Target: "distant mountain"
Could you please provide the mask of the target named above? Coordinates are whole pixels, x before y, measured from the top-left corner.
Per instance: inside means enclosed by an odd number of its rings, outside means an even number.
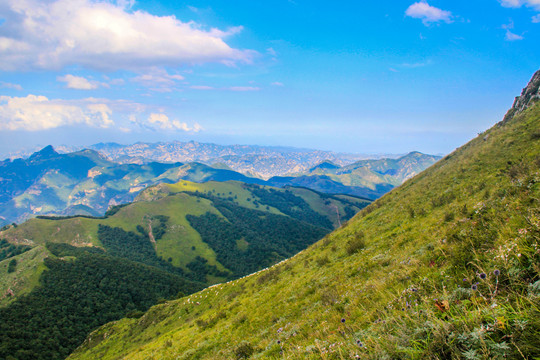
[[[307,187],[324,193],[341,193],[364,197],[374,200],[383,195],[395,187],[437,162],[442,157],[424,154],[417,152],[412,152],[397,159],[391,159],[387,158],[374,160],[363,160],[341,167],[327,160],[321,163],[305,172],[286,177],[274,177],[268,180],[268,184],[275,186],[282,186],[287,185]]]
[[[306,172],[287,177],[273,177],[267,181],[231,170],[228,165],[221,163],[211,166],[199,162],[181,163],[140,162],[141,164],[128,163],[120,164],[107,159],[99,152],[87,149],[67,154],[61,154],[55,151],[52,146],[48,146],[24,159],[6,160],[0,163],[0,226],[14,222],[19,223],[33,216],[40,215],[79,215],[102,216],[110,206],[126,203],[134,200],[138,193],[149,186],[161,183],[174,183],[182,179],[197,182],[234,180],[247,183],[282,187],[287,186],[306,187],[320,192],[334,194],[348,194],[373,200],[387,192],[407,178],[415,174],[435,162],[439,158],[414,152],[398,159],[364,160],[342,167],[329,160],[325,160],[310,169]],[[113,149],[121,149],[121,145],[100,145],[100,147],[109,146]]]
[[[207,165],[196,163],[185,164],[181,163],[162,163],[152,162],[141,164],[120,164],[107,160],[99,153],[93,150],[86,150],[65,154],[59,154],[50,145],[26,159],[7,160],[0,163],[0,225],[15,222],[19,223],[34,215],[72,215],[76,214],[100,216],[111,206],[132,201],[140,191],[151,185],[162,183],[174,183],[181,179],[199,182],[214,180],[219,181],[234,180],[253,183],[263,183],[261,179],[251,178],[231,170],[213,168]]]
[[[238,278],[272,265],[299,252],[348,220],[371,202],[349,196],[331,196],[306,189],[294,188],[281,189],[233,181],[196,183],[183,180],[175,184],[161,184],[144,190],[133,203],[112,208],[104,217],[38,217],[17,226],[7,226],[0,234],[0,264],[0,359],[63,359],[80,344],[93,329],[107,322],[126,316],[137,318],[151,305],[191,293],[212,284]],[[30,333],[33,341],[27,341]]]
[[[245,145],[220,145],[209,143],[172,141],[172,142],[145,143],[141,142],[129,145],[122,145],[115,143],[101,143],[90,146],[89,148],[100,152],[110,160],[123,163],[142,163],[150,161],[167,162],[199,162],[209,165],[220,163],[235,171],[267,179],[273,176],[280,176],[308,171],[312,167],[324,161],[328,160],[341,166],[353,163],[363,159],[389,157],[389,155],[371,155],[351,154],[317,150],[287,147]],[[65,151],[73,151],[78,149],[66,147]]]

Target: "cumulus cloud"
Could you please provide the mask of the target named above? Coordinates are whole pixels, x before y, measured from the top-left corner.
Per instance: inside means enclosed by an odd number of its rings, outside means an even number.
[[[86,90],[91,90],[99,88],[99,83],[95,82],[91,82],[87,79],[83,77],[76,76],[68,74],[57,78],[58,81],[66,83],[66,87],[71,89]]]
[[[428,25],[432,23],[442,22],[451,23],[452,21],[452,13],[429,5],[426,1],[421,1],[413,4],[409,6],[405,13],[407,17],[408,16],[414,18],[421,19],[424,24]]]
[[[156,128],[163,130],[174,130],[198,132],[202,130],[202,128],[197,122],[190,128],[185,122],[181,122],[177,120],[170,120],[166,114],[160,113],[152,113],[148,118],[149,123]]]
[[[100,102],[95,99],[75,100],[49,100],[46,96],[31,95],[24,97],[18,97],[0,96],[0,130],[23,130],[34,131],[50,129],[67,125],[83,124],[95,127],[107,128],[114,124],[110,117],[112,110],[108,105]]]
[[[235,49],[226,43],[225,39],[242,31],[242,27],[235,27],[225,31],[217,29],[204,29],[201,25],[194,22],[182,22],[174,16],[156,16],[143,11],[130,11],[133,1],[63,0],[44,1],[40,0],[3,0],[0,6],[0,18],[7,19],[0,26],[0,70],[59,69],[67,65],[76,64],[104,70],[129,69],[133,70],[155,66],[173,66],[209,62],[219,62],[230,65],[240,62],[250,63],[255,55],[255,51]]]

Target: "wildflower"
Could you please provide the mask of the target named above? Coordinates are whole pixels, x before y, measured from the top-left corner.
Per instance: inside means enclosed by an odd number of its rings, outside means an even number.
[[[279,340],[277,340],[277,344],[281,344],[281,341]]]
[[[479,276],[481,279],[486,279],[487,275],[484,273],[480,273]]]
[[[344,319],[343,317],[341,320],[342,323],[345,323],[346,321],[345,317]]]
[[[471,287],[472,290],[475,291],[477,290],[477,285],[475,284],[474,283]]]
[[[357,340],[356,343],[359,347],[363,347],[363,343],[359,340]]]
[[[500,270],[497,269],[493,271],[493,273],[495,276],[499,276],[500,274]]]

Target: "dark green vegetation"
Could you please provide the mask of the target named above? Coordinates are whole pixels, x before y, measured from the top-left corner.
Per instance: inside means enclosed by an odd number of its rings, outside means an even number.
[[[200,184],[183,181],[172,185],[164,184],[144,190],[134,203],[111,208],[104,217],[78,216],[42,216],[17,226],[7,226],[0,235],[8,240],[0,242],[0,254],[6,254],[0,261],[0,289],[4,294],[0,315],[0,360],[10,355],[16,359],[61,359],[72,351],[98,326],[123,317],[136,318],[161,299],[174,299],[179,293],[190,294],[211,284],[237,278],[271,265],[295,254],[321,238],[346,218],[369,204],[367,200],[341,195],[336,197],[304,189],[276,189],[234,182]]]
[[[231,271],[234,277],[254,272],[291,256],[304,249],[328,233],[327,229],[314,226],[309,223],[296,221],[292,218],[262,212],[241,207],[233,203],[216,198],[211,198],[216,208],[225,218],[209,213],[199,217],[188,215],[187,219],[193,227],[201,234],[203,241],[210,245],[216,253],[218,261]],[[291,195],[299,202],[303,202],[309,210],[313,211],[301,198]],[[333,226],[328,219],[323,217],[325,225]],[[261,198],[262,203],[271,203]],[[242,247],[239,242],[246,244]]]
[[[137,311],[144,311],[161,299],[172,299],[180,293],[190,293],[201,288],[200,284],[190,283],[180,277],[158,269],[111,256],[97,248],[76,248],[66,244],[50,244],[49,249],[54,256],[45,259],[46,270],[42,275],[40,281],[41,285],[29,294],[4,308],[0,308],[0,359],[32,360],[41,359],[63,359],[77,346],[82,342],[91,330],[107,322],[112,321]]]
[[[513,114],[419,175],[407,181],[363,210],[346,225],[287,261],[242,279],[212,287],[173,302],[153,307],[139,319],[126,319],[106,325],[93,333],[70,359],[293,359],[538,359],[540,355],[540,104],[530,101],[528,109]],[[532,92],[540,97],[538,86]]]
[[[7,241],[4,239],[0,239],[0,261],[1,261],[5,259],[13,257],[23,253],[31,249],[31,247],[30,246],[18,245],[12,244]]]

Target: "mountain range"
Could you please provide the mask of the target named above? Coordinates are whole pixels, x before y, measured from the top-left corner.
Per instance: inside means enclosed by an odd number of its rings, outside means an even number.
[[[69,153],[88,149],[98,151],[109,160],[120,163],[130,163],[141,164],[152,162],[172,163],[179,162],[186,163],[197,162],[212,166],[224,167],[250,176],[268,179],[274,176],[282,176],[306,171],[310,168],[324,161],[328,160],[343,166],[361,160],[400,157],[396,155],[382,154],[377,155],[338,153],[337,152],[289,147],[246,145],[221,145],[210,143],[172,141],[168,142],[148,143],[140,142],[133,144],[124,145],[116,143],[99,143],[87,147],[73,146],[58,146],[57,151],[61,153]],[[24,150],[10,154],[9,159],[21,158],[30,156],[34,151]]]
[[[377,198],[404,180],[438,160],[438,157],[413,152],[398,159],[365,160],[343,167],[323,170],[324,162],[304,173],[300,173],[290,177],[274,177],[268,180],[247,176],[223,166],[211,166],[196,162],[188,163],[170,163],[144,162],[140,164],[128,163],[120,164],[107,159],[104,155],[94,150],[87,149],[61,155],[50,145],[24,159],[5,160],[0,163],[0,225],[19,223],[33,216],[42,215],[79,215],[102,216],[109,207],[133,201],[140,191],[152,185],[163,183],[174,183],[182,179],[195,182],[216,181],[240,181],[247,183],[281,187],[290,186],[305,187],[326,193],[340,193],[363,197],[372,200]]]

